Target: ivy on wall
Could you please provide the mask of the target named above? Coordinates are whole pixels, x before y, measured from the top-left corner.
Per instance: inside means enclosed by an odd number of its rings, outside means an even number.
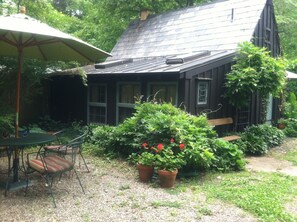
[[[239,44],[238,52],[235,60],[236,64],[232,66],[231,72],[227,74],[225,86],[226,86],[226,91],[225,95],[229,98],[230,103],[237,108],[242,108],[248,105],[249,99],[252,93],[259,92],[262,98],[268,98],[269,94],[271,94],[275,97],[279,97],[283,90],[285,82],[285,65],[283,60],[276,58],[271,57],[269,52],[264,48],[260,48],[256,46],[249,42],[244,42]]]

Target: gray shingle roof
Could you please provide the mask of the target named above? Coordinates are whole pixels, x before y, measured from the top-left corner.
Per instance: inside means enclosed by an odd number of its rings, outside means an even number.
[[[129,58],[155,57],[197,52],[205,50],[211,51],[222,50],[235,50],[239,42],[247,41],[251,40],[255,29],[265,5],[266,0],[228,0],[197,7],[190,7],[158,15],[150,16],[147,20],[143,21],[138,20],[131,23],[111,52],[113,56],[106,61],[118,59]]]
[[[93,66],[88,66],[84,67],[85,71],[89,74],[98,74],[102,75],[119,74],[148,74],[148,75],[156,73],[180,73],[185,72],[191,69],[206,65],[209,62],[213,62],[217,60],[220,60],[226,57],[231,57],[232,59],[234,55],[234,51],[216,51],[214,52],[204,51],[202,52],[197,52],[196,54],[192,54],[179,56],[157,57],[148,58],[139,60],[114,60],[114,62],[104,63],[96,65],[97,69]]]

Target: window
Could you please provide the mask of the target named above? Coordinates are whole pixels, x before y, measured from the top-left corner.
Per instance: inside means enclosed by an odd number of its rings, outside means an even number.
[[[174,105],[176,105],[177,101],[177,84],[175,83],[151,83],[149,89],[149,94],[151,97],[151,99],[154,98],[158,101],[166,102],[170,102]]]
[[[122,83],[118,85],[118,104],[117,102],[118,111],[117,122],[119,123],[123,122],[123,120],[129,117],[131,117],[134,111],[134,105],[137,97],[139,97],[141,95],[140,90],[140,84],[136,83]]]
[[[88,122],[105,124],[106,122],[106,93],[106,85],[89,85],[88,96],[89,99],[88,104]]]
[[[198,82],[197,87],[197,104],[200,105],[206,105],[208,102],[208,93],[209,83],[207,82]]]

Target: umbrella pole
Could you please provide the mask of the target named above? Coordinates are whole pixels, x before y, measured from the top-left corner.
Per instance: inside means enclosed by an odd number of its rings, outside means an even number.
[[[15,137],[18,138],[19,136],[19,120],[20,102],[20,90],[21,78],[21,74],[23,59],[23,53],[22,49],[19,49],[18,62],[18,66],[17,83],[16,101],[16,108],[15,125]]]

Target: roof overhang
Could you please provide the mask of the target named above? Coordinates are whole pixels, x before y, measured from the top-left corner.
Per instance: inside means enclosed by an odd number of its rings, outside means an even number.
[[[296,82],[297,78],[297,74],[289,71],[285,71],[286,75],[286,78],[289,80],[295,80]]]

